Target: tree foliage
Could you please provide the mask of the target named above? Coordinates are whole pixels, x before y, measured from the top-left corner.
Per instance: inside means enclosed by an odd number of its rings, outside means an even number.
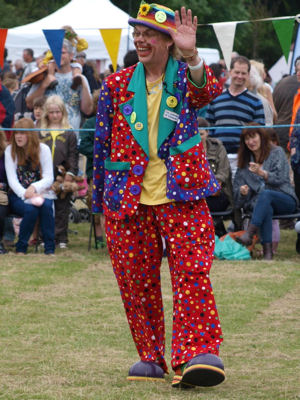
[[[42,2],[39,0],[0,0],[0,28],[9,28],[30,23],[40,19],[52,13],[63,6],[67,4],[70,0],[49,0]]]

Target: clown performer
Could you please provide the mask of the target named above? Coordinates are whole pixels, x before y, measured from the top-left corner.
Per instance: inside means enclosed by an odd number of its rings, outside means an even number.
[[[219,187],[209,167],[198,132],[196,111],[221,93],[221,88],[210,70],[199,56],[196,47],[197,17],[193,17],[191,11],[182,6],[180,14],[164,6],[142,2],[136,19],[130,18],[128,23],[134,27],[133,36],[139,60],[137,64],[110,75],[104,80],[98,104],[94,156],[93,213],[105,213],[107,243],[113,268],[120,290],[132,336],[140,358],[129,370],[128,380],[163,380],[168,370],[165,358],[165,331],[160,276],[160,269],[163,251],[162,236],[165,240],[173,293],[173,319],[171,365],[175,373],[172,383],[172,387],[214,386],[225,380],[224,365],[218,356],[222,333],[209,276],[214,251],[214,230],[212,220],[205,198],[218,191]],[[176,49],[186,62],[177,61],[173,55]]]

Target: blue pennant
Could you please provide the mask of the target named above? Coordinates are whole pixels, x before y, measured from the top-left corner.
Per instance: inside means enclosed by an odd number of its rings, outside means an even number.
[[[43,32],[46,39],[49,45],[51,51],[53,55],[55,61],[58,67],[59,68],[60,68],[61,58],[62,49],[64,37],[65,35],[65,30],[63,29],[44,29]]]

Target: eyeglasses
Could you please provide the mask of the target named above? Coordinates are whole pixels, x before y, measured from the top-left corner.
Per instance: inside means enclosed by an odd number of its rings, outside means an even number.
[[[133,38],[136,39],[142,37],[145,39],[149,39],[149,38],[157,36],[158,31],[157,33],[156,31],[149,29],[146,30],[142,32],[135,30],[132,34]]]

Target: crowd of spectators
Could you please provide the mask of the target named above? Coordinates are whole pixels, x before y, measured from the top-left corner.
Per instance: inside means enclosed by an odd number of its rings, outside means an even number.
[[[0,132],[0,255],[7,252],[4,245],[5,233],[11,231],[12,221],[7,216],[14,213],[22,218],[18,239],[14,240],[17,253],[25,254],[31,238],[41,236],[46,254],[53,254],[56,247],[64,249],[68,246],[68,220],[72,199],[76,190],[74,183],[78,174],[84,175],[88,181],[87,204],[90,209],[93,172],[92,168],[94,139],[95,118],[102,79],[114,72],[111,65],[102,75],[97,69],[94,61],[88,60],[84,51],[75,52],[73,44],[64,39],[60,68],[51,60],[39,75],[42,57],[35,58],[32,50],[28,48],[23,50],[23,60],[16,60],[13,65],[8,63],[6,49],[4,66],[0,76],[0,126],[4,128],[18,127],[21,131],[11,131]],[[294,212],[300,204],[300,127],[266,129],[270,124],[300,124],[300,56],[295,61],[296,75],[284,77],[274,88],[266,81],[266,71],[263,63],[238,55],[233,58],[228,72],[223,61],[210,65],[224,92],[198,113],[199,132],[211,168],[221,186],[219,192],[206,199],[211,212],[233,209],[233,220],[230,226],[233,230],[247,229],[239,242],[247,246],[252,240],[254,234],[260,233],[265,259],[272,259],[275,242],[279,240],[279,224],[272,222],[272,214]],[[103,216],[96,216],[95,221],[95,232],[100,248],[105,246]],[[129,51],[124,58],[123,68],[138,63],[136,51]],[[228,233],[222,219],[215,219],[215,232],[220,236]],[[252,214],[248,228],[242,225],[241,211]],[[300,239],[298,234],[297,251],[300,252]],[[37,198],[43,198],[40,205]],[[30,130],[40,128],[40,132]],[[277,142],[272,141],[277,136]]]

